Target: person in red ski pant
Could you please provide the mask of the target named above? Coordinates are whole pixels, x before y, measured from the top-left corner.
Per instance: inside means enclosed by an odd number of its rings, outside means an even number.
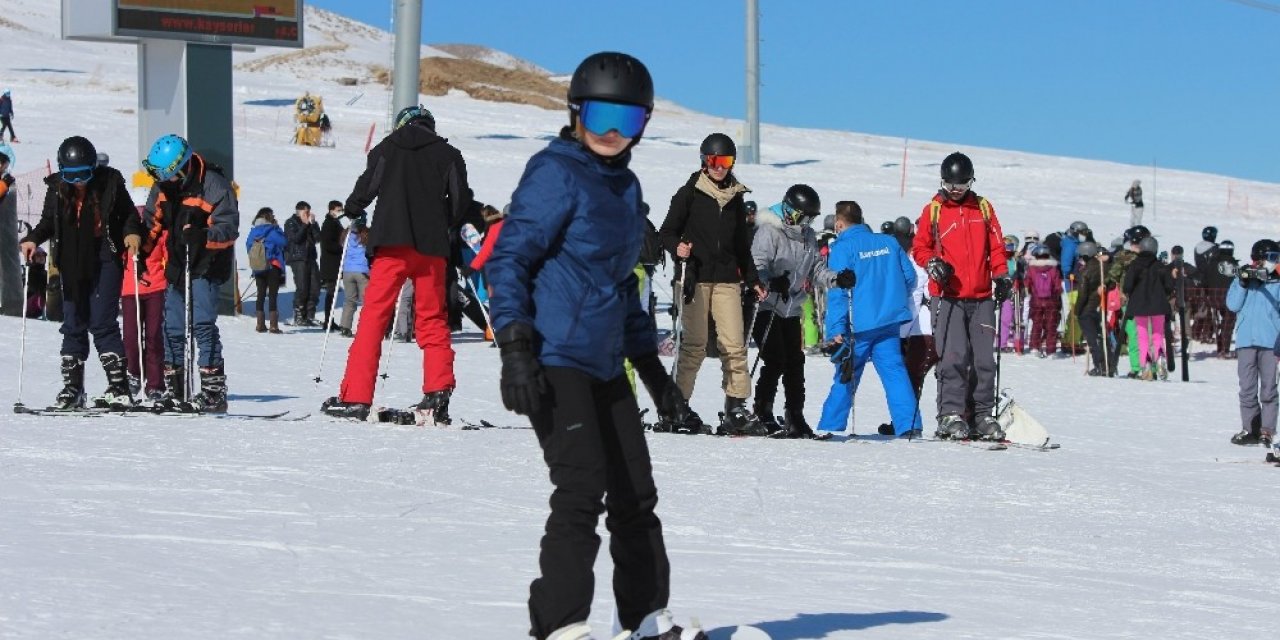
[[[366,171],[358,178],[344,206],[347,217],[364,217],[366,208],[376,197],[377,203],[370,226],[367,249],[372,255],[369,283],[338,396],[327,399],[320,409],[328,415],[365,420],[372,406],[384,335],[392,320],[401,289],[407,280],[412,280],[414,291],[414,330],[419,347],[423,350],[423,397],[416,409],[429,413],[436,424],[449,424],[448,401],[455,385],[453,352],[447,318],[446,289],[452,231],[460,226],[472,200],[462,153],[435,132],[435,120],[430,111],[420,105],[404,108],[397,117],[395,130],[368,153]]]

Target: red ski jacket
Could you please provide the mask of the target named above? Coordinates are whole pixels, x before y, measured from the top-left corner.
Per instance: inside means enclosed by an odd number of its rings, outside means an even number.
[[[1002,232],[993,207],[984,199],[969,191],[963,201],[956,204],[940,192],[925,206],[917,223],[917,232],[912,243],[911,254],[914,261],[923,268],[934,257],[940,257],[953,267],[954,273],[944,288],[930,279],[929,286],[930,296],[966,299],[984,299],[992,296],[992,278],[1008,274],[1007,256],[1002,240]]]

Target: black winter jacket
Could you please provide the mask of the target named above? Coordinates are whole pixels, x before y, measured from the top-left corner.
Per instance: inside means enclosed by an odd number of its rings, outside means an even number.
[[[1081,267],[1077,272],[1077,298],[1072,310],[1073,314],[1078,316],[1089,310],[1099,310],[1101,301],[1097,291],[1103,280],[1103,275],[1108,265],[1095,258],[1083,259]]]
[[[75,188],[61,181],[61,173],[55,173],[45,178],[47,189],[40,221],[20,242],[31,242],[38,245],[50,240],[54,246],[49,253],[52,264],[60,270],[63,289],[68,296],[76,296],[98,271],[103,242],[107,242],[109,250],[122,265],[123,237],[130,234],[142,235],[143,227],[123,177],[117,169],[99,166],[87,186],[85,203],[78,216],[75,204]],[[100,220],[103,232],[98,234],[96,221]]]
[[[1129,317],[1164,315],[1171,315],[1169,297],[1173,291],[1173,281],[1168,268],[1158,260],[1156,254],[1149,252],[1140,252],[1126,271],[1122,290],[1128,298],[1125,314]]]
[[[759,282],[751,251],[751,230],[745,221],[744,193],[738,193],[721,209],[716,199],[696,187],[701,171],[692,174],[686,184],[680,188],[672,198],[668,213],[659,230],[659,235],[665,249],[675,258],[677,245],[683,242],[693,243],[690,260],[696,266],[685,276],[694,278],[701,283],[746,283],[753,285]],[[730,179],[736,181],[730,173]]]
[[[234,245],[239,233],[239,216],[238,203],[231,183],[215,165],[206,165],[200,154],[194,154],[190,163],[188,179],[182,183],[156,183],[151,189],[143,215],[143,225],[147,232],[143,243],[144,251],[151,251],[163,231],[167,231],[168,261],[164,270],[169,283],[181,289],[184,285],[184,272],[189,252],[192,277],[224,281],[231,278],[234,265]],[[189,247],[185,243],[181,230],[188,225],[208,230],[205,244]]]
[[[369,152],[366,169],[357,180],[345,204],[346,213],[352,216],[359,215],[376,197],[377,203],[371,223],[367,250],[372,254],[378,246],[411,246],[421,254],[449,258],[451,245],[472,198],[464,160],[459,151],[422,123],[414,122],[395,130]]]
[[[337,282],[343,250],[343,235],[344,227],[337,217],[326,214],[320,228],[319,240],[320,246],[319,274],[322,282]]]
[[[286,263],[291,264],[317,260],[317,244],[320,239],[320,227],[314,220],[309,224],[303,223],[300,217],[295,213],[285,221],[284,229],[287,242],[285,252]]]

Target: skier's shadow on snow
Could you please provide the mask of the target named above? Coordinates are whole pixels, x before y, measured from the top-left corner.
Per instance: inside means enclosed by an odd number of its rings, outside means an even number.
[[[885,625],[940,622],[949,618],[946,614],[936,612],[916,611],[890,611],[874,613],[823,613],[815,614],[801,613],[790,619],[762,622],[752,625],[766,632],[774,640],[798,640],[804,638],[824,638],[833,633],[844,631],[857,631]],[[734,627],[713,630],[708,633],[711,640],[727,640],[734,629]]]

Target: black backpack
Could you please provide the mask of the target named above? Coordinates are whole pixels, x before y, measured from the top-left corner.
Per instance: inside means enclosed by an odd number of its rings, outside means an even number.
[[[647,267],[654,267],[660,264],[665,264],[665,253],[657,230],[651,221],[646,216],[645,220],[646,228],[643,239],[639,260],[641,264]]]

